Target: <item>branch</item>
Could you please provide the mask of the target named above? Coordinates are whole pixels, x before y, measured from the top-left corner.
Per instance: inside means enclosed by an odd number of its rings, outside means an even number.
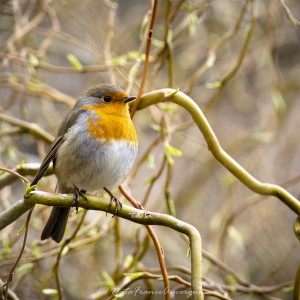
[[[295,279],[294,288],[294,297],[293,299],[295,300],[300,299],[300,263],[299,263]]]
[[[146,224],[146,228],[152,240],[157,252],[159,263],[160,265],[163,278],[165,290],[165,298],[166,300],[170,300],[171,298],[170,291],[170,287],[167,270],[165,261],[164,256],[164,252],[162,247],[152,226]],[[135,208],[140,209],[144,211],[147,213],[142,205],[137,202],[128,192],[123,185],[119,185],[119,189],[124,196]]]
[[[253,192],[263,195],[275,196],[285,204],[298,215],[300,214],[300,202],[286,190],[280,186],[275,184],[263,183],[257,179],[248,172],[227,153],[221,146],[215,134],[198,105],[187,95],[177,90],[167,88],[154,91],[143,95],[138,109],[143,109],[151,105],[160,103],[161,102],[173,102],[183,107],[189,112],[205,139],[209,149],[215,158],[238,179]]]
[[[35,80],[31,80],[25,83],[23,83],[21,75],[14,74],[7,77],[1,77],[0,82],[1,86],[7,86],[11,88],[19,93],[36,97],[41,97],[50,101],[57,103],[62,103],[66,105],[70,108],[74,106],[75,100],[71,97],[48,85],[41,81]]]
[[[12,280],[14,275],[14,271],[15,271],[17,266],[20,261],[24,251],[26,244],[26,240],[27,240],[29,224],[33,210],[33,208],[32,208],[29,213],[26,220],[25,227],[25,232],[23,241],[21,249],[17,258],[14,264],[10,270],[8,276],[8,278],[6,282],[2,287],[4,288],[4,292],[3,294],[6,300],[8,299],[9,288],[9,284]]]
[[[25,200],[21,199],[13,205],[4,211],[0,214],[0,230],[1,230],[18,219],[19,218],[25,213],[33,207],[33,205],[23,201]]]
[[[247,11],[249,0],[246,0],[243,6],[235,24],[233,28],[232,28],[223,35],[222,35],[220,39],[218,39],[210,49],[207,54],[206,60],[205,61],[197,70],[192,76],[190,82],[188,86],[185,90],[185,93],[190,94],[199,79],[204,73],[206,71],[214,65],[216,60],[216,56],[219,49],[227,42],[235,36],[238,31],[239,31],[242,24],[242,22]],[[238,61],[235,66],[231,72],[236,68],[239,67]],[[244,48],[245,47],[245,43],[243,47]],[[246,38],[246,42],[247,44],[247,40]],[[239,56],[241,57],[241,53]]]
[[[109,207],[110,200],[102,198],[100,202],[98,197],[87,195],[88,201],[81,199],[79,201],[79,207],[86,209],[99,210],[111,213],[128,220],[139,224],[150,225],[161,225],[175,230],[188,236],[190,244],[191,254],[191,283],[193,294],[195,300],[203,300],[201,267],[202,263],[201,248],[201,238],[197,229],[191,225],[173,217],[165,214],[148,212],[133,208],[124,204],[121,210],[116,211],[114,206]],[[35,191],[29,194],[25,199],[18,202],[22,207],[30,208],[37,204],[52,206],[71,206],[73,202],[73,195],[58,194]],[[17,207],[13,206],[0,215],[0,222],[4,219],[2,215],[6,212],[6,217],[10,214],[15,215]],[[0,227],[1,230],[4,227]]]
[[[229,81],[234,77],[240,68],[245,58],[250,42],[252,38],[256,22],[257,15],[256,8],[256,4],[253,0],[251,1],[252,5],[252,14],[251,21],[248,28],[246,32],[247,32],[246,37],[241,50],[238,56],[237,60],[232,68],[218,83],[218,87],[215,92],[211,99],[208,102],[205,108],[206,111],[209,111],[215,104],[220,94]],[[247,0],[245,5],[246,5],[248,1]]]
[[[28,176],[35,176],[40,167],[40,164],[36,163],[22,163],[13,169],[14,173],[15,172],[19,174],[19,175]],[[0,175],[0,189],[1,189],[5,186],[10,185],[19,178],[15,175],[10,173],[4,173],[6,174]],[[51,165],[44,176],[47,176],[53,174],[53,166]]]
[[[136,100],[132,108],[131,113],[131,118],[133,118],[136,111],[139,105],[140,101],[143,91],[146,81],[149,64],[150,54],[152,39],[153,32],[156,14],[157,10],[158,0],[154,0],[153,5],[150,23],[149,26],[147,43],[145,60],[141,83],[140,86]]]
[[[300,27],[300,21],[294,17],[294,16],[289,8],[286,4],[284,0],[280,0],[281,4],[283,7],[288,18],[292,23],[294,25],[298,27]]]
[[[109,63],[104,65],[97,64],[87,65],[83,65],[81,69],[79,70],[74,69],[74,67],[70,66],[63,66],[51,64],[43,61],[39,61],[34,65],[24,58],[15,54],[13,54],[10,53],[1,57],[7,57],[8,60],[16,61],[22,65],[27,66],[31,66],[35,68],[36,69],[41,69],[49,72],[58,73],[83,73],[100,72],[104,72],[110,70],[116,69],[118,66],[114,64]],[[125,67],[127,65],[125,64],[121,66]]]
[[[20,298],[10,289],[8,289],[8,299],[13,300],[20,300]],[[3,295],[4,294],[5,284],[0,278],[0,295]]]
[[[23,132],[26,132],[31,134],[36,137],[36,138],[41,139],[50,144],[54,139],[54,137],[46,131],[40,127],[36,123],[32,123],[28,122],[9,116],[6,115],[2,113],[0,113],[0,120],[10,124],[15,125],[21,128]]]

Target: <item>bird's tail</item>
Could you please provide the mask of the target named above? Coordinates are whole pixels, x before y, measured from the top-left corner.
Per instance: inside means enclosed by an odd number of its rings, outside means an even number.
[[[41,240],[44,240],[51,237],[52,239],[58,243],[62,240],[65,230],[70,210],[70,207],[53,207],[51,214],[42,232],[41,236]],[[73,191],[58,184],[57,189],[58,192],[63,193],[72,193]]]

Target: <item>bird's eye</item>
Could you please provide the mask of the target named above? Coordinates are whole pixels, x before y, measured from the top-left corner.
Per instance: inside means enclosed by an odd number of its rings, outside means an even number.
[[[105,102],[110,102],[111,101],[111,97],[109,96],[104,96],[103,99]]]

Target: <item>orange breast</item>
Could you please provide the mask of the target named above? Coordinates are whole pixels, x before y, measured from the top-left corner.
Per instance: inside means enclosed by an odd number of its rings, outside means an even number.
[[[100,139],[104,139],[107,144],[111,140],[123,140],[135,143],[137,143],[137,137],[135,129],[130,117],[128,109],[128,105],[124,103],[111,103],[111,104],[99,107],[93,106],[87,106],[84,110],[93,110],[94,112],[99,118],[97,119],[89,117],[87,120],[88,127],[87,129],[89,133],[92,138]]]

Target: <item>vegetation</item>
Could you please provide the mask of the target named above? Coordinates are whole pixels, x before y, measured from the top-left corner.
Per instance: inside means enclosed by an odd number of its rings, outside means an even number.
[[[0,35],[1,44],[0,107],[0,242],[0,289],[4,299],[160,299],[185,299],[191,296],[196,299],[300,299],[299,239],[300,235],[299,167],[300,163],[298,130],[299,126],[300,25],[299,4],[296,0],[266,1],[249,0],[237,1],[175,0],[171,1],[91,1],[14,0],[1,2]],[[49,206],[61,205],[61,196],[54,193],[56,180],[51,167],[35,189],[28,186],[48,148],[63,117],[83,91],[94,84],[107,82],[117,84],[138,98],[130,109],[139,137],[139,156],[133,172],[115,192],[124,205],[113,219],[115,207],[107,209],[110,199],[101,191],[96,195],[88,195],[88,203],[81,198],[79,212],[74,211],[69,220],[65,239],[59,245],[51,241],[40,241],[41,230],[50,212]],[[72,194],[64,197],[64,205],[72,205]]]

